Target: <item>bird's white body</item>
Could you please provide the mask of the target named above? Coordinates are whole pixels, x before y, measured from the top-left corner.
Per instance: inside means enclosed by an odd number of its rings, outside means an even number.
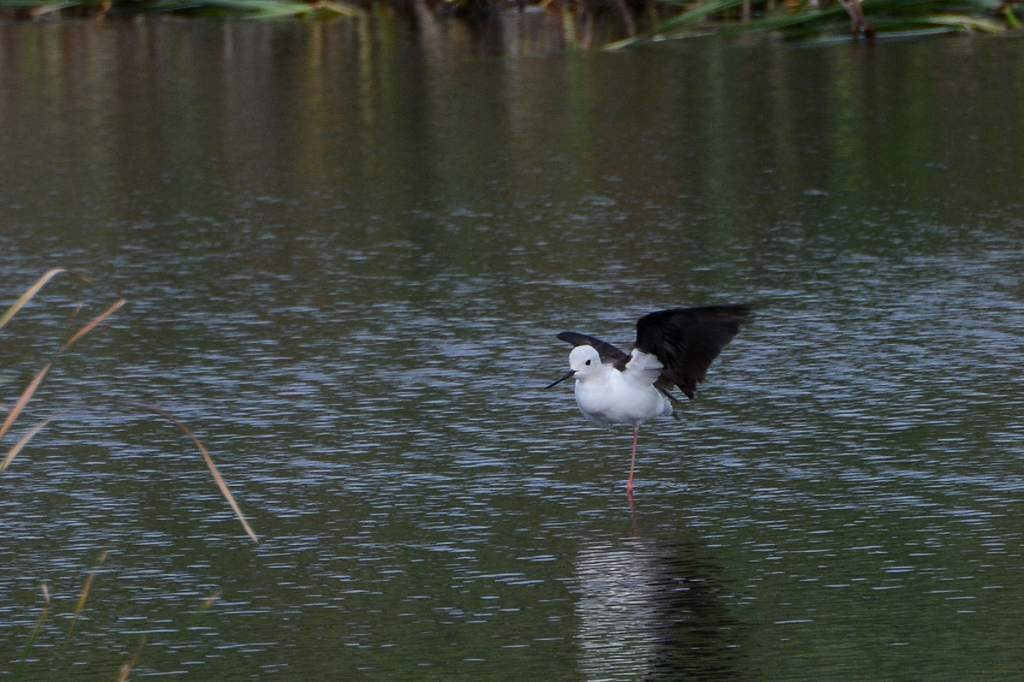
[[[601,363],[597,351],[590,346],[581,346],[574,349],[570,357],[570,365],[575,371],[575,395],[579,408],[586,417],[600,424],[626,424],[637,426],[651,418],[672,413],[672,407],[668,399],[653,385],[663,367],[654,356],[634,350],[624,370],[620,371],[614,365]]]
[[[628,424],[636,426],[654,417],[671,414],[672,410],[669,401],[651,384],[643,384],[626,378],[624,373],[612,368],[600,377],[589,379],[577,379],[575,387],[575,396],[581,412],[592,421],[603,424]]]

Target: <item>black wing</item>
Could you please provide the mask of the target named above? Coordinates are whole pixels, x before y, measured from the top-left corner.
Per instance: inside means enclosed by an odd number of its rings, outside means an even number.
[[[676,385],[690,398],[694,398],[697,386],[704,381],[708,367],[738,332],[742,324],[750,320],[751,308],[747,305],[726,305],[689,308],[677,308],[654,312],[644,316],[637,323],[636,348],[643,352],[656,355],[664,368],[657,384],[660,389],[666,382]]]
[[[558,334],[556,338],[568,342],[574,346],[589,345],[595,348],[599,354],[602,363],[613,363],[619,370],[623,369],[626,363],[630,359],[630,355],[613,345],[594,337],[574,332],[565,331]]]

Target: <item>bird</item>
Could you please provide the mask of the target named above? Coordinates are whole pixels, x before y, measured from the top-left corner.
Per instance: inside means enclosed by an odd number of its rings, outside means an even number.
[[[678,418],[677,410],[683,403],[671,392],[676,387],[689,399],[695,398],[697,386],[705,380],[707,371],[712,362],[752,317],[752,306],[747,303],[658,310],[640,317],[636,324],[636,339],[631,352],[627,353],[610,343],[589,335],[567,331],[558,334],[557,338],[573,345],[569,358],[569,371],[545,388],[551,388],[570,378],[575,378],[575,398],[583,415],[594,422],[607,425],[629,424],[633,426],[631,462],[626,494],[632,503],[634,495],[635,469],[640,425],[655,417],[671,415]]]

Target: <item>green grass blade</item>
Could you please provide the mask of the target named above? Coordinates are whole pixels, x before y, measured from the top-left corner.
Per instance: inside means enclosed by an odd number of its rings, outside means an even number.
[[[665,21],[658,24],[645,33],[605,45],[603,49],[611,51],[618,50],[632,45],[650,41],[655,36],[670,33],[684,26],[695,24],[708,16],[742,6],[745,0],[708,0],[693,8]],[[673,2],[668,2],[664,4],[676,4]]]
[[[1018,30],[1022,28],[1022,23],[1016,15],[1011,4],[1007,3],[1003,8],[1003,12],[1009,27],[1014,30]]]

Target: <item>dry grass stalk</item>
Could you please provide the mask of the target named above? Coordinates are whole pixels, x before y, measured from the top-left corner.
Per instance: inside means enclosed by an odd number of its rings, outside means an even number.
[[[9,412],[3,424],[0,428],[0,438],[4,437],[34,394],[53,365],[53,360],[44,366],[24,391],[14,406]],[[61,348],[62,352],[68,350],[78,341],[115,312],[125,305],[126,299],[119,299],[68,339]],[[3,316],[8,320],[24,303],[22,299],[32,298],[28,294],[34,294],[47,280],[47,274],[51,277],[62,269],[56,269],[50,271],[42,278]],[[3,471],[17,453],[42,426],[32,430],[24,442],[19,442],[12,451],[13,455],[9,452],[0,471]]]
[[[36,376],[14,404],[0,428],[0,438],[4,437],[17,418],[25,408],[53,365],[52,359]],[[94,317],[90,323],[78,331],[60,347],[61,351],[70,349],[80,339],[94,329],[102,322],[120,309],[126,302],[123,297]],[[52,276],[58,272],[62,272],[62,268],[54,268],[42,276],[36,284],[20,298],[4,314],[3,321],[4,325],[8,319],[41,289]],[[20,443],[15,446],[14,456],[26,443]],[[6,458],[13,459],[9,452]],[[31,438],[36,432],[32,432]]]
[[[22,438],[10,449],[2,462],[0,462],[0,473],[3,473],[28,442],[41,430],[57,417],[49,417],[36,425],[22,436]]]
[[[105,310],[105,311],[96,317],[67,340],[61,348],[62,351],[67,351],[79,340],[91,331],[111,315],[126,304],[126,299],[119,299]]]
[[[254,542],[258,542],[258,538],[252,530],[240,508],[221,475],[207,449],[194,433],[194,432],[178,419],[163,409],[150,405],[138,404],[142,408],[148,410],[170,421],[192,440],[204,459],[220,491],[238,518],[247,534]]]
[[[85,580],[77,603],[74,612],[74,618],[68,636],[73,635],[80,613],[84,608],[89,598],[96,575],[96,569],[104,563],[109,552],[105,550],[101,554],[94,569],[88,573]]]
[[[204,611],[210,609],[213,605],[220,597],[222,594],[222,590],[217,590],[205,599],[204,600],[200,608],[200,611]]]
[[[40,585],[44,601],[43,608],[30,634],[28,639],[22,648],[19,658],[18,665],[20,667],[32,647],[47,619],[51,601],[47,584],[43,581]]]
[[[62,268],[54,268],[45,273],[27,290],[22,295],[0,318],[0,328],[4,327],[24,305],[26,305],[55,275],[66,271]]]
[[[23,392],[13,407],[8,414],[2,426],[0,426],[0,439],[6,434],[29,401],[51,368],[52,362],[46,364],[34,378]]]
[[[120,667],[119,674],[117,678],[117,682],[126,682],[135,666],[136,666],[141,656],[143,648],[146,642],[146,637],[143,636],[135,653],[132,658],[127,661]]]

